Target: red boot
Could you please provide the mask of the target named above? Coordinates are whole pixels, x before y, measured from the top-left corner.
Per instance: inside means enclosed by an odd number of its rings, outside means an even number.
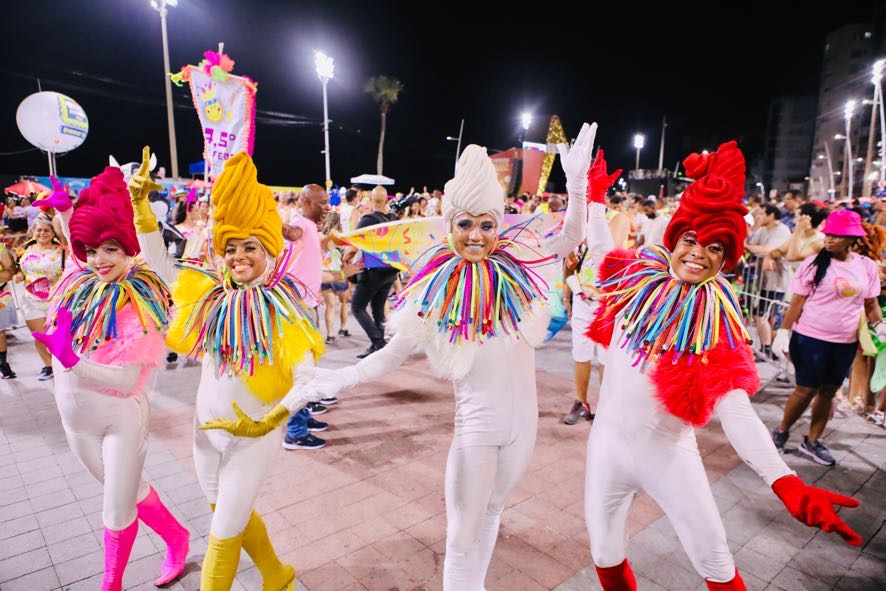
[[[708,589],[711,591],[747,591],[746,587],[736,568],[735,576],[730,582],[715,582],[708,580],[705,581]]]
[[[610,567],[602,567],[595,565],[595,568],[604,591],[637,591],[637,587],[636,580],[627,559],[618,565]]]

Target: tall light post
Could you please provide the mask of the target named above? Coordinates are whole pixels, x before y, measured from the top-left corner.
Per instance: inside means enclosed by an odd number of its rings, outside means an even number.
[[[639,165],[640,153],[641,149],[645,146],[645,136],[642,134],[635,134],[633,142],[636,153],[635,170],[639,170]]]
[[[460,129],[458,137],[447,136],[446,139],[448,141],[457,141],[457,146],[455,156],[454,174],[457,173],[457,169],[460,152],[460,148],[463,134],[464,122],[464,118],[461,118]]]
[[[324,138],[325,172],[326,177],[325,184],[327,191],[332,185],[330,166],[329,125],[328,108],[328,100],[327,89],[328,81],[334,77],[334,66],[333,59],[324,53],[319,51],[315,51],[315,65],[317,74],[322,83],[323,95],[323,102],[324,118],[323,122]]]
[[[847,172],[848,179],[847,186],[848,184],[847,197],[852,200],[853,192],[853,176],[854,162],[852,157],[851,144],[851,119],[853,115],[856,104],[856,100],[848,100],[844,108],[845,130],[846,137],[845,142],[845,158],[847,163],[848,173]]]
[[[151,0],[150,5],[160,14],[164,64],[164,74],[167,110],[168,133],[170,149],[171,170],[173,181],[178,181],[178,170],[177,147],[176,141],[172,99],[171,81],[169,75],[171,70],[170,66],[166,20],[167,10],[168,6],[177,6],[178,0]]]
[[[658,166],[658,170],[663,170],[663,162],[665,143],[665,137],[667,125],[666,121],[666,117],[663,116],[662,121],[662,127],[660,147]]]
[[[882,76],[884,68],[886,68],[886,59],[878,59],[873,66],[873,71],[872,82],[875,86],[875,91],[879,98],[880,133],[881,137],[880,147],[881,146],[879,158],[880,162],[880,173],[879,177],[881,182],[886,180],[886,109],[884,109],[884,101],[882,85]]]

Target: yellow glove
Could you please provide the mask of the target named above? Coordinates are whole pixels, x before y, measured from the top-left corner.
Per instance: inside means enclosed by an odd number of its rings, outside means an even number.
[[[288,420],[292,413],[282,404],[278,404],[260,419],[255,420],[245,413],[236,402],[232,402],[232,406],[237,419],[233,421],[219,418],[207,422],[200,426],[200,430],[223,429],[238,437],[260,437],[269,433],[281,425],[284,421]]]
[[[138,170],[131,176],[128,187],[134,211],[134,223],[138,233],[150,233],[158,230],[158,222],[156,216],[150,206],[148,196],[152,191],[163,190],[162,186],[153,181],[150,176],[150,146],[144,146],[142,162]]]

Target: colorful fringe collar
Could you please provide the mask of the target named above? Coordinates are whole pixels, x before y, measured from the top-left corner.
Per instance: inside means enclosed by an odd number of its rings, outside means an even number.
[[[63,306],[70,310],[73,316],[72,329],[73,348],[81,355],[90,349],[95,350],[104,342],[118,338],[117,321],[118,312],[127,304],[132,304],[145,334],[152,323],[161,332],[169,323],[171,297],[169,289],[163,280],[145,264],[138,264],[131,267],[122,279],[112,282],[102,282],[92,270],[79,271],[63,282],[53,298],[53,312]]]
[[[237,286],[223,269],[209,269],[182,263],[178,267],[193,270],[217,279],[217,283],[205,294],[193,309],[186,323],[186,332],[196,331],[198,336],[190,356],[195,357],[201,352],[215,356],[219,375],[252,375],[258,365],[272,365],[274,358],[274,337],[282,337],[284,324],[293,324],[304,330],[304,326],[315,327],[302,298],[307,288],[283,271],[289,263],[282,266],[279,261],[270,281],[250,287]]]
[[[704,363],[707,353],[716,347],[721,340],[727,339],[731,348],[735,348],[738,342],[749,343],[750,337],[743,323],[739,305],[728,281],[720,274],[699,284],[688,284],[673,277],[670,272],[671,253],[661,246],[650,246],[640,250],[635,261],[619,274],[599,284],[605,296],[604,304],[618,319],[624,309],[622,323],[623,335],[619,346],[634,357],[634,366],[640,365],[642,371],[665,351],[676,351],[673,357],[675,364],[683,354],[688,354],[690,363],[695,355],[701,355]]]
[[[501,241],[488,257],[477,263],[471,263],[455,253],[451,242],[433,247],[420,256],[415,265],[421,268],[399,294],[395,309],[401,309],[408,300],[415,298],[419,305],[418,315],[426,322],[431,316],[435,316],[439,332],[449,334],[449,341],[455,344],[465,341],[481,341],[501,334],[516,335],[521,321],[529,313],[532,302],[545,300],[544,290],[548,287],[542,278],[528,267],[526,262],[517,259],[504,248],[511,242]]]

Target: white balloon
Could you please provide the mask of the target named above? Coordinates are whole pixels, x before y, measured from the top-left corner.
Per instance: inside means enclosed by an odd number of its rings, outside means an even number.
[[[54,153],[63,153],[74,149],[81,145],[87,136],[89,128],[88,118],[80,105],[70,97],[55,92],[43,91],[26,97],[19,105],[16,115],[18,129],[28,142],[42,150]]]

